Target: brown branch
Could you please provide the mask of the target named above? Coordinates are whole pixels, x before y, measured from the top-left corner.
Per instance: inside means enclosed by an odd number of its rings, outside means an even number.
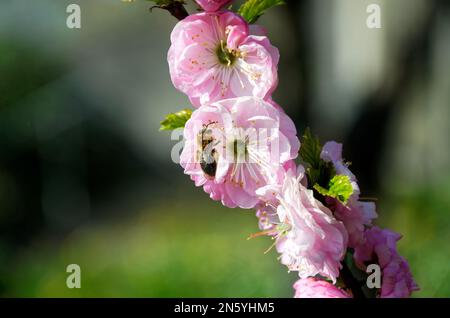
[[[151,11],[155,8],[161,9],[169,11],[170,14],[179,20],[183,20],[185,18],[189,15],[183,4],[179,2],[174,1],[172,3],[164,5],[156,5],[151,7],[150,10]]]
[[[354,278],[350,270],[345,261],[342,262],[343,266],[340,273],[340,274],[347,288],[350,289],[354,298],[366,298],[365,294],[364,293],[361,288],[361,286],[358,280]]]

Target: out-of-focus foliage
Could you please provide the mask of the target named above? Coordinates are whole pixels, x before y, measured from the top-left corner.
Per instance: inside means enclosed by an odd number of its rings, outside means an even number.
[[[37,241],[19,257],[17,263],[9,264],[14,269],[2,277],[7,283],[6,296],[45,297],[175,297],[291,297],[293,292],[291,287],[296,275],[290,274],[277,261],[275,252],[263,254],[272,241],[268,238],[247,239],[250,233],[257,231],[256,218],[252,212],[222,208],[217,202],[210,202],[202,193],[196,200],[180,197],[157,206],[149,206],[146,210],[130,219],[123,218],[103,224],[91,225],[75,232],[62,242],[52,241]],[[68,275],[65,271],[66,266],[72,263],[81,265],[81,289],[68,289],[65,284]]]
[[[450,297],[450,286],[448,282],[450,278],[450,269],[449,265],[450,251],[448,244],[450,240],[450,221],[449,217],[450,209],[450,182],[432,187],[412,187],[398,191],[393,190],[389,195],[385,195],[385,199],[381,199],[377,201],[379,217],[378,223],[404,235],[398,244],[400,252],[408,261],[415,278],[421,290],[413,294],[416,297]]]

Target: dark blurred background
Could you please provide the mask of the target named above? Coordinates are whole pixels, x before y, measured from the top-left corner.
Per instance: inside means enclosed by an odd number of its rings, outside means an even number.
[[[1,0],[0,5],[0,295],[27,297],[105,296],[128,297],[177,296],[292,297],[296,273],[288,274],[273,251],[263,254],[272,243],[269,238],[245,239],[259,229],[253,211],[223,208],[219,202],[213,202],[183,174],[182,169],[171,161],[170,152],[174,143],[167,132],[158,132],[159,122],[166,113],[190,106],[187,98],[175,90],[170,81],[166,59],[170,33],[176,21],[167,12],[156,9],[149,13],[151,3],[143,0],[127,3],[116,0]],[[280,49],[279,86],[274,97],[294,119],[300,133],[307,125],[324,140],[333,139],[344,143],[344,154],[359,179],[364,196],[378,198],[379,223],[405,235],[398,247],[407,259],[422,290],[414,295],[421,297],[450,297],[450,230],[450,1],[425,0],[295,0],[269,11],[259,22],[267,27],[272,43]],[[72,263],[80,264],[82,272],[82,289],[66,288],[66,266]],[[66,8],[71,2],[81,5],[82,29],[66,28]],[[381,5],[382,29],[368,29],[366,7],[372,3]]]

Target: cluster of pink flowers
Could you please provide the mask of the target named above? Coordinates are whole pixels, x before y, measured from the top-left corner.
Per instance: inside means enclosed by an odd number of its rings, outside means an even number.
[[[296,297],[321,297],[348,298],[354,296],[353,291],[340,280],[346,254],[353,251],[354,263],[364,272],[368,263],[379,264],[382,270],[382,288],[376,293],[380,297],[407,297],[417,288],[405,260],[396,252],[396,241],[401,237],[387,230],[381,230],[371,224],[377,216],[374,203],[362,201],[357,181],[342,158],[342,145],[335,142],[327,142],[322,149],[320,160],[332,167],[335,174],[347,176],[354,191],[345,203],[333,197],[318,198],[308,180],[304,165],[296,166],[295,160],[299,154],[300,144],[294,124],[281,107],[272,100],[272,94],[278,84],[277,67],[279,56],[278,50],[271,44],[262,27],[248,24],[243,18],[234,12],[222,9],[232,1],[196,0],[205,11],[190,15],[176,25],[171,35],[171,46],[168,53],[168,60],[172,82],[176,88],[187,95],[195,109],[184,127],[185,144],[181,154],[180,163],[186,174],[212,198],[231,208],[255,209],[261,233],[273,237],[281,261],[289,270],[298,272],[299,279],[294,285]]]

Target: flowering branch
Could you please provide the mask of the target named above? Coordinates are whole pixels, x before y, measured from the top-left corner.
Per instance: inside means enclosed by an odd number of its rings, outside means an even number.
[[[387,297],[407,297],[418,288],[405,259],[398,254],[395,244],[402,236],[389,230],[379,228],[373,224],[377,216],[375,203],[361,199],[357,179],[342,156],[342,144],[332,141],[323,144],[307,128],[300,142],[294,123],[284,111],[271,97],[278,83],[278,70],[279,52],[271,43],[263,28],[252,24],[269,8],[283,2],[275,0],[247,0],[236,13],[223,9],[231,0],[195,0],[205,12],[188,15],[181,0],[156,1],[159,7],[168,10],[180,20],[172,32],[168,59],[170,75],[174,86],[189,97],[194,110],[184,110],[168,115],[161,123],[161,130],[183,129],[185,144],[179,160],[185,173],[213,199],[230,208],[255,209],[261,232],[251,235],[255,237],[264,235],[272,237],[281,261],[289,270],[298,272],[299,279],[294,285],[295,297],[336,297],[340,298]],[[378,278],[369,284],[369,272],[373,264],[379,269]],[[296,158],[301,162],[297,167]]]

